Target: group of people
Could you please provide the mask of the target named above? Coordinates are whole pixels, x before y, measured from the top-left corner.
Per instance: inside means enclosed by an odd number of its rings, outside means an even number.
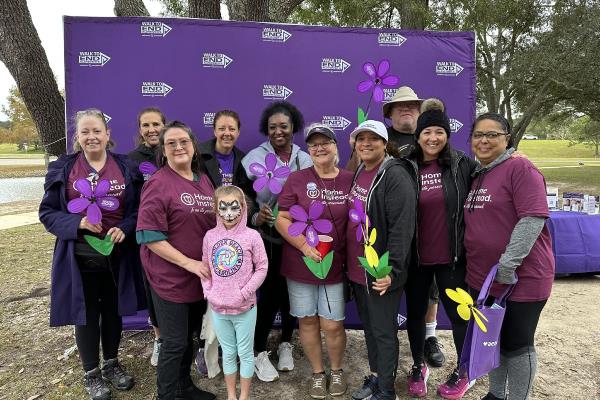
[[[52,265],[51,326],[73,325],[90,400],[111,399],[110,384],[117,390],[129,390],[135,382],[118,361],[123,316],[148,307],[155,338],[151,363],[157,366],[157,398],[161,400],[212,399],[216,396],[197,387],[189,376],[195,353],[194,340],[206,312],[220,342],[228,400],[248,400],[253,375],[266,382],[277,380],[280,372],[294,369],[292,337],[297,320],[300,343],[312,370],[307,393],[314,399],[343,395],[349,390],[344,362],[346,335],[344,325],[346,301],[354,298],[363,326],[370,374],[352,392],[352,399],[397,400],[395,385],[399,351],[397,316],[402,295],[406,295],[408,336],[413,360],[406,383],[409,396],[426,396],[429,366],[444,362],[431,351],[432,298],[439,297],[450,320],[458,361],[468,326],[444,290],[462,288],[476,298],[491,267],[499,264],[491,294],[498,297],[509,284],[515,286],[507,303],[500,341],[500,366],[490,372],[487,399],[528,399],[536,371],[534,337],[540,314],[550,294],[554,271],[551,241],[544,221],[548,216],[544,178],[527,158],[514,153],[512,130],[504,117],[488,112],[477,117],[469,135],[476,161],[450,146],[451,128],[445,105],[438,99],[421,100],[411,88],[403,87],[383,107],[384,116],[393,122],[388,129],[381,121],[365,120],[350,134],[351,158],[345,170],[339,166],[339,135],[327,126],[316,122],[305,128],[301,112],[287,101],[270,103],[260,117],[259,130],[267,139],[246,154],[236,147],[242,125],[236,112],[223,109],[214,116],[214,138],[200,145],[191,129],[181,121],[168,121],[158,108],[143,109],[138,116],[138,147],[127,156],[113,153],[111,135],[101,110],[90,109],[76,113],[73,151],[49,165],[39,219],[57,239]],[[445,399],[460,399],[473,384],[458,365],[436,392]],[[277,312],[281,314],[281,333],[275,368],[266,343]],[[376,280],[362,264],[386,258],[392,271]],[[324,263],[326,257],[331,268],[324,274],[315,274],[306,264]],[[112,252],[99,253],[89,236],[112,245]],[[297,132],[304,132],[306,151],[292,141]],[[331,254],[323,254],[315,242],[331,241]],[[240,392],[235,388],[239,369]]]

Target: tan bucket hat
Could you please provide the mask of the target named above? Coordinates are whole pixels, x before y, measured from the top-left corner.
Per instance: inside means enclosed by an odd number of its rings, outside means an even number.
[[[383,104],[383,114],[385,118],[389,118],[390,111],[393,103],[406,102],[419,102],[420,105],[423,101],[423,99],[420,99],[412,88],[408,86],[401,86],[396,92],[392,99],[388,101]]]

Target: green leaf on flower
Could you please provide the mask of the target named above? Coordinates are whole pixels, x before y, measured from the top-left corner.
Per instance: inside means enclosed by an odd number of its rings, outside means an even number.
[[[367,120],[367,116],[362,108],[359,107],[357,116],[358,124],[359,124]]]
[[[331,268],[333,260],[334,251],[332,250],[323,258],[321,262],[317,262],[307,257],[302,257],[305,263],[309,269],[317,278],[322,279],[326,278]]]
[[[389,255],[389,251],[388,251],[382,255],[379,260],[379,264],[377,268],[374,268],[370,266],[366,258],[362,257],[357,257],[361,265],[372,277],[376,279],[380,279],[384,277],[390,273],[392,268],[388,265]]]
[[[105,256],[110,255],[114,247],[114,244],[111,239],[110,235],[106,235],[104,239],[100,239],[96,237],[88,235],[84,235],[84,238],[89,245],[93,248],[99,253]]]

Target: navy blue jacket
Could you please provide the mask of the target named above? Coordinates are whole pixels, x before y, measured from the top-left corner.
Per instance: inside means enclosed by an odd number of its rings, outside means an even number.
[[[75,258],[74,249],[78,236],[78,229],[82,216],[70,213],[67,209],[67,192],[66,187],[69,175],[79,154],[62,155],[58,160],[50,163],[44,185],[45,193],[41,202],[39,212],[40,220],[48,232],[57,237],[52,262],[51,287],[50,326],[75,325],[86,325],[86,308],[80,271]],[[126,155],[111,154],[122,172],[125,179],[124,219],[117,225],[126,235],[125,241],[118,245],[119,274],[117,278],[120,315],[131,315],[145,307],[143,287],[141,279],[141,265],[135,239],[135,231],[139,200],[138,183]]]

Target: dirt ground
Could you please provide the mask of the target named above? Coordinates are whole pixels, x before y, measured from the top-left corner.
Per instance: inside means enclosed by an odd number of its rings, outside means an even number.
[[[65,359],[63,352],[74,344],[73,327],[48,328],[49,286],[50,260],[54,241],[51,235],[45,233],[40,224],[0,231],[0,400],[71,399],[86,399],[81,382],[82,373],[76,353]],[[600,276],[559,278],[555,282],[553,294],[543,313],[537,335],[538,373],[531,399],[560,399],[579,400],[600,399],[600,352],[596,346],[600,343],[600,314],[597,301],[600,297]],[[151,337],[149,333],[125,332],[120,356],[125,366],[136,378],[136,386],[130,392],[114,393],[114,399],[152,399],[155,387],[155,372],[148,360],[151,349]],[[277,399],[281,400],[306,399],[310,368],[295,337],[296,370],[281,375],[280,381],[273,383],[255,382],[252,388],[252,398],[258,400]],[[360,384],[367,371],[366,353],[362,331],[349,331],[345,367],[352,389]],[[436,398],[435,389],[446,377],[455,361],[449,332],[441,331],[439,335],[448,359],[446,366],[432,371],[427,398]],[[399,332],[401,351],[396,387],[400,398],[406,398],[406,375],[410,364],[406,336],[404,331]],[[212,380],[195,378],[199,385],[218,394],[219,399],[226,399],[222,375]],[[481,379],[464,399],[480,399],[487,391],[487,379]],[[340,398],[350,399],[349,395]]]

